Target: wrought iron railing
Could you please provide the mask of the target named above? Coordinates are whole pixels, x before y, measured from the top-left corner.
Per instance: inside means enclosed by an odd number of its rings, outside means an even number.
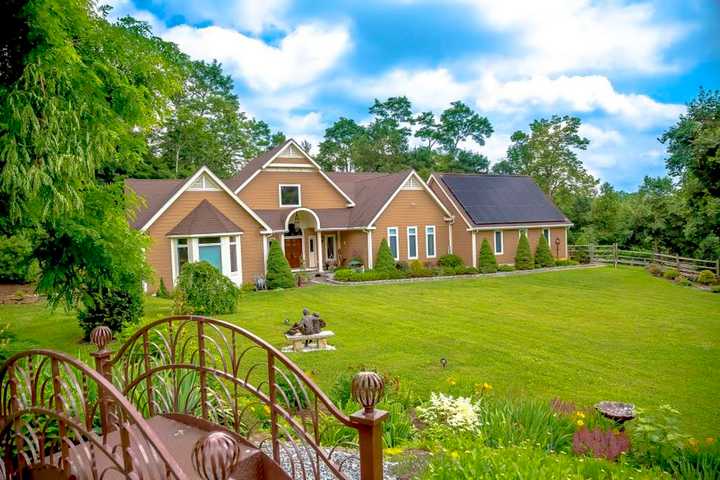
[[[185,415],[204,419],[238,434],[265,450],[291,477],[296,479],[345,478],[344,469],[349,462],[359,462],[363,480],[382,479],[381,425],[387,413],[373,409],[382,391],[382,382],[376,375],[367,373],[355,378],[355,395],[368,409],[349,416],[339,410],[308,376],[276,348],[247,330],[227,322],[200,316],[175,316],[151,322],[132,335],[113,356],[108,352],[96,354],[97,368],[107,376],[142,414],[148,417],[160,414]]]
[[[130,402],[119,393],[106,378],[83,363],[64,354],[47,350],[30,350],[11,357],[0,369],[0,456],[0,479],[55,478],[97,479],[119,476],[124,478],[153,479],[167,478],[181,480],[187,478],[176,462]]]
[[[362,480],[383,479],[381,430],[387,413],[374,408],[383,392],[382,378],[371,372],[362,372],[353,379],[352,395],[364,409],[349,416],[343,413],[300,368],[274,347],[248,331],[230,323],[199,316],[175,316],[151,322],[132,335],[114,354],[106,348],[112,339],[108,327],[96,327],[90,335],[95,346],[95,370],[65,354],[46,350],[33,350],[13,356],[0,369],[0,479],[34,478],[39,471],[47,478],[97,479],[118,476],[133,479],[185,479],[193,476],[193,472],[183,472],[160,440],[144,419],[162,415],[211,432],[196,443],[192,453],[195,473],[206,479],[225,480],[232,471],[241,436],[256,445],[293,479],[347,478],[343,470],[349,462],[358,462]]]

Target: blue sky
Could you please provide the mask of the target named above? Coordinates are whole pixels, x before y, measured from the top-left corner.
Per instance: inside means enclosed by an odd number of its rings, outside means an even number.
[[[485,146],[465,145],[496,161],[504,156],[512,131],[526,129],[533,119],[558,114],[578,115],[583,121],[582,133],[592,141],[589,149],[579,154],[588,169],[599,178],[625,190],[634,190],[645,175],[663,175],[665,150],[656,138],[675,121],[700,87],[720,89],[720,37],[717,33],[720,3],[710,0],[640,2],[575,0],[537,1],[503,0],[386,0],[293,2],[289,0],[111,0],[116,15],[129,14],[151,23],[155,32],[195,58],[221,61],[233,78],[242,106],[247,112],[291,136],[318,145],[326,128],[342,115],[365,122],[372,99],[398,95],[408,95],[416,110],[440,112],[455,100],[462,100],[490,119],[496,131]]]

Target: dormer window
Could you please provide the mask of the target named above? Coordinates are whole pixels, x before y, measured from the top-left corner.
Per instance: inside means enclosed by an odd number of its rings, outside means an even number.
[[[206,175],[203,174],[199,177],[190,185],[189,190],[192,191],[219,191],[220,187],[211,179]]]
[[[279,187],[279,201],[280,207],[299,207],[301,204],[301,196],[300,185],[282,185],[282,183]]]

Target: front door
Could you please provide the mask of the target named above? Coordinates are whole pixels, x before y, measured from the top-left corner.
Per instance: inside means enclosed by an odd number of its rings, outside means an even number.
[[[284,244],[285,246],[285,255],[291,268],[295,269],[301,267],[302,254],[302,238],[285,238]]]

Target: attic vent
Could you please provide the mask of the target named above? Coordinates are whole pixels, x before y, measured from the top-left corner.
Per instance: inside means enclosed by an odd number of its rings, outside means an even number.
[[[283,151],[281,155],[280,154],[281,157],[294,158],[303,158],[303,154],[292,144],[289,144]]]
[[[211,178],[204,174],[198,178],[190,185],[189,190],[196,191],[216,191],[221,189]]]
[[[403,186],[403,190],[420,190],[423,188],[421,184],[415,176],[411,176],[405,183]]]

